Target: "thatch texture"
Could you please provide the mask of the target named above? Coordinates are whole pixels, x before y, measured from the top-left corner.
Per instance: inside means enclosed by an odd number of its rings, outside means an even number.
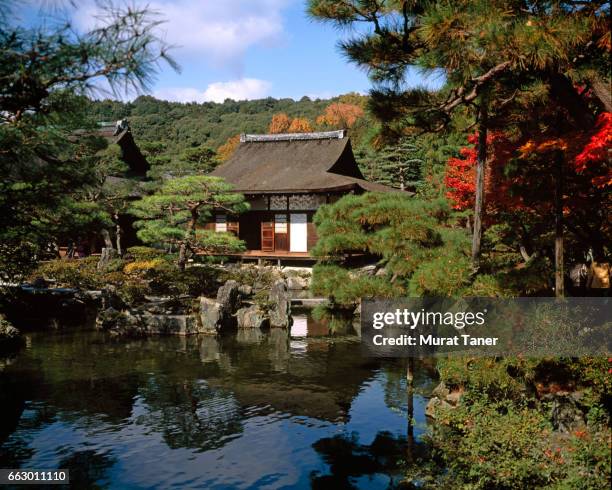
[[[277,135],[273,138],[258,138],[253,135],[243,140],[228,161],[213,171],[212,175],[221,177],[233,185],[236,191],[249,194],[291,192],[325,192],[329,191],[354,190],[388,192],[397,190],[386,186],[366,181],[359,169],[355,160],[349,138],[334,132],[334,137],[326,136],[326,133],[317,133]]]

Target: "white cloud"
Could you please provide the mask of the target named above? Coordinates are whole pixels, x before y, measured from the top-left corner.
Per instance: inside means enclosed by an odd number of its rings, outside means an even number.
[[[243,78],[241,79],[223,82],[217,82],[209,84],[205,90],[199,90],[191,87],[167,88],[155,91],[154,96],[160,99],[172,101],[185,102],[204,102],[208,101],[217,102],[222,102],[226,99],[245,100],[262,98],[267,96],[271,87],[271,83],[267,81],[253,78]]]
[[[247,49],[253,46],[274,46],[283,40],[285,34],[281,12],[290,0],[151,0],[133,0],[137,6],[146,6],[159,13],[166,22],[160,28],[167,42],[178,46],[174,54],[180,58],[186,56],[193,60],[194,55],[216,66],[229,67],[240,72]],[[85,0],[78,4],[78,10],[73,16],[75,24],[82,29],[91,29],[96,23],[96,16],[100,12],[93,0]]]

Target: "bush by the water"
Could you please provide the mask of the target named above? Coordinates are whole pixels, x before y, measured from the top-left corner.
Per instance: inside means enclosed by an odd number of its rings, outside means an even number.
[[[80,259],[59,259],[42,263],[30,274],[30,280],[34,281],[41,277],[59,287],[69,287],[85,290],[98,290],[110,285],[115,286],[118,294],[126,304],[136,304],[144,301],[146,295],[169,296],[180,296],[184,295],[195,296],[211,294],[217,290],[220,271],[211,266],[203,264],[195,264],[183,271],[178,268],[173,257],[157,250],[144,247],[134,247],[129,249],[124,259],[112,259],[102,270],[98,270],[98,257],[91,257]]]
[[[558,359],[462,359],[441,359],[438,364],[441,379],[449,388],[463,391],[459,406],[439,408],[430,440],[439,463],[445,469],[436,484],[475,489],[548,488],[579,488],[590,489],[609,488],[611,476],[610,472],[611,442],[609,403],[611,386],[610,371],[612,363],[606,358]],[[573,426],[560,430],[561,419],[568,410],[572,415]],[[571,405],[563,409],[563,400]]]

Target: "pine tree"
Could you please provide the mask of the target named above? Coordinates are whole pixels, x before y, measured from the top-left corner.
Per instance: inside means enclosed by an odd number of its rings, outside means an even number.
[[[404,190],[408,189],[415,190],[421,179],[421,169],[424,162],[420,156],[418,147],[407,138],[403,138],[395,144],[387,146],[381,150],[378,156],[379,161],[378,166],[380,172],[380,176],[376,180],[381,183]]]
[[[11,270],[25,272],[25,267],[55,248],[59,240],[83,231],[87,226],[100,227],[97,211],[91,213],[90,226],[86,222],[88,213],[79,212],[92,204],[77,201],[85,185],[95,185],[95,153],[100,150],[89,139],[75,136],[76,129],[95,129],[87,114],[87,102],[82,95],[91,92],[93,86],[104,80],[116,92],[130,88],[141,91],[148,88],[160,62],[164,60],[176,66],[167,53],[167,47],[155,34],[160,18],[145,9],[108,8],[99,26],[84,34],[73,31],[69,24],[55,28],[44,27],[27,29],[13,26],[11,16],[16,11],[2,10],[6,16],[0,34],[0,266],[6,274],[11,272],[3,266],[10,264]]]
[[[229,215],[236,215],[248,209],[242,195],[232,192],[231,186],[219,178],[208,176],[188,176],[166,180],[158,191],[133,204],[132,212],[139,220],[134,224],[138,229],[137,235],[144,243],[169,245],[179,247],[178,265],[181,270],[185,268],[188,253],[229,253],[244,250],[243,242],[230,233],[218,233],[214,231],[198,229],[211,218],[212,210],[222,210]]]

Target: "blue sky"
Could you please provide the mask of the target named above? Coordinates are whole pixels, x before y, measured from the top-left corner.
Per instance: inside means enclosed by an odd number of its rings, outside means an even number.
[[[351,35],[306,17],[306,0],[128,0],[138,5],[148,5],[157,11],[166,21],[161,30],[167,41],[176,46],[172,54],[182,67],[181,73],[176,73],[167,66],[163,66],[151,93],[159,98],[185,102],[210,100],[219,102],[227,98],[238,100],[258,98],[269,96],[299,98],[306,95],[312,98],[326,98],[353,91],[366,93],[371,86],[366,73],[344,59],[337,46],[339,39]],[[94,26],[99,8],[95,0],[78,0],[76,9],[66,4],[66,13],[80,30],[86,30]],[[31,5],[49,4],[49,0],[31,0]],[[420,76],[412,74],[411,83],[418,83],[422,81]]]

